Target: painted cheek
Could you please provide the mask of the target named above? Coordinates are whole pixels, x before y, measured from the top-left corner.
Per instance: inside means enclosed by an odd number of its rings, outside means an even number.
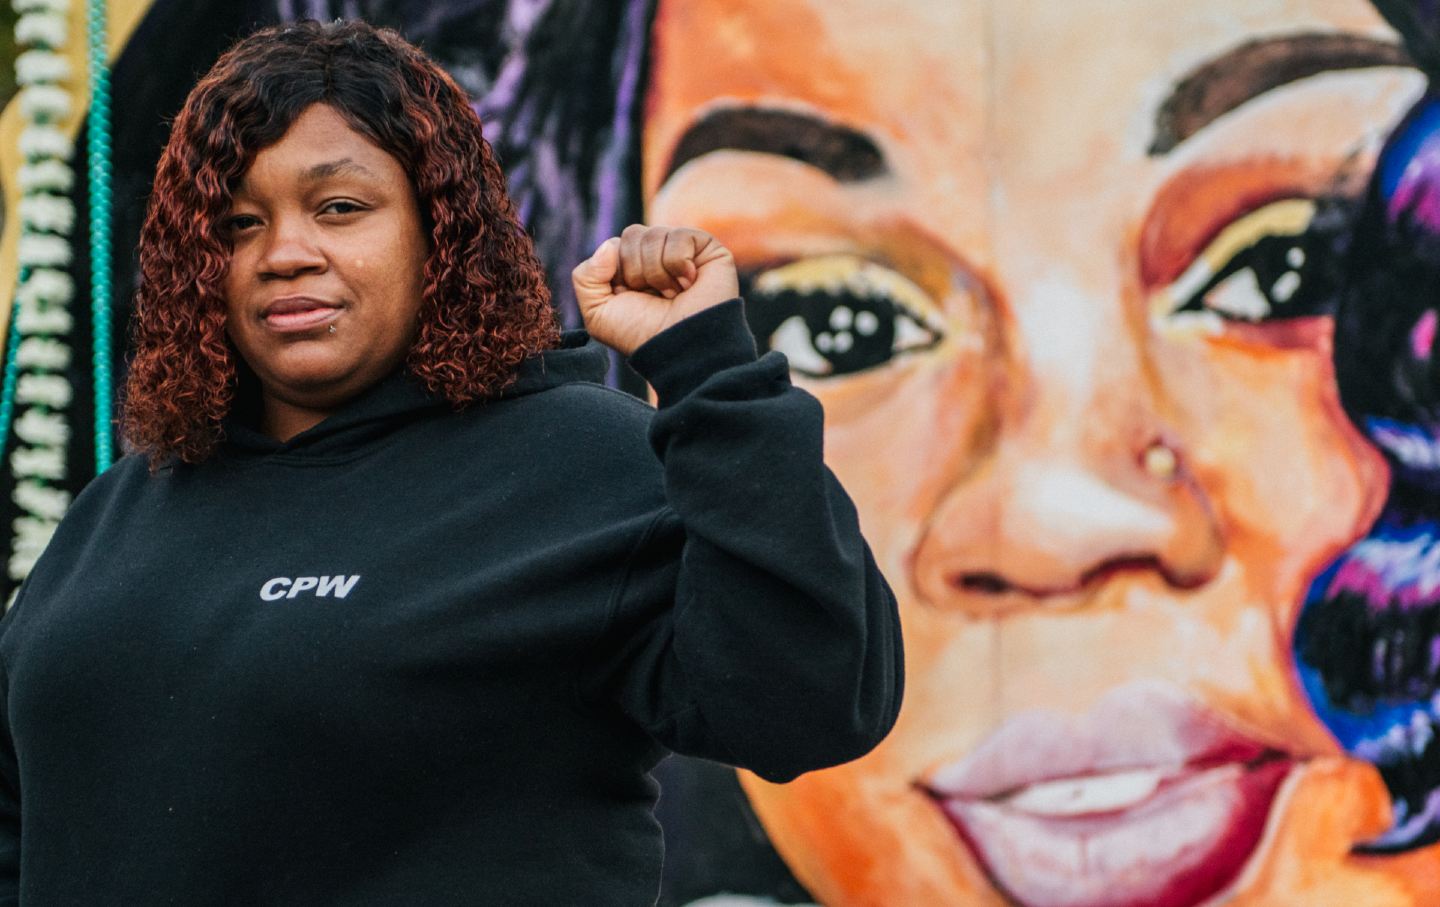
[[[1411,333],[1411,345],[1414,356],[1418,359],[1425,359],[1429,357],[1434,344],[1437,331],[1437,314],[1435,310],[1428,310],[1423,314]]]

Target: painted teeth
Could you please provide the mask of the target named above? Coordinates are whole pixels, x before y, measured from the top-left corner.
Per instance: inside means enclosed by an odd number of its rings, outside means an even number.
[[[1152,796],[1170,772],[1157,769],[1122,772],[1078,779],[1066,779],[1029,785],[1014,794],[999,801],[1003,805],[1014,810],[1042,817],[1066,817],[1122,810],[1140,803]]]

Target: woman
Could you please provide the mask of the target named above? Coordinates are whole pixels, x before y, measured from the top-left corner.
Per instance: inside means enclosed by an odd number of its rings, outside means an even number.
[[[860,539],[852,505],[821,463],[819,406],[788,384],[783,356],[754,357],[728,251],[696,230],[631,228],[574,271],[575,295],[596,338],[614,345],[657,390],[660,413],[600,385],[606,356],[577,333],[558,338],[538,264],[505,196],[503,178],[461,90],[430,61],[395,35],[360,24],[304,24],[260,31],[228,52],[190,94],[161,160],[144,233],[125,430],[137,450],[82,494],[7,616],[0,645],[6,712],[0,764],[5,902],[247,904],[647,903],[656,897],[661,851],[649,770],[666,748],[744,765],[776,781],[860,755],[885,733],[899,705],[900,653],[893,600]]]

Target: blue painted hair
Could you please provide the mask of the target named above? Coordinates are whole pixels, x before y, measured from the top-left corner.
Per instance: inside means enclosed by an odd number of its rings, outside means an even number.
[[[1430,87],[1395,128],[1381,150],[1368,190],[1356,211],[1341,262],[1334,346],[1336,380],[1346,414],[1388,461],[1392,479],[1381,514],[1369,531],[1325,569],[1309,589],[1294,640],[1297,670],[1316,711],[1346,749],[1376,765],[1393,796],[1394,827],[1361,850],[1396,853],[1440,840],[1440,537],[1440,257],[1440,3],[1435,0],[1374,0],[1375,6],[1401,34],[1412,59],[1430,79]]]

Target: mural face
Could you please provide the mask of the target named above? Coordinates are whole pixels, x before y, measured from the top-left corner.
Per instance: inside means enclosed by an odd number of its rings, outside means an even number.
[[[1065,0],[434,0],[239,0],[223,3],[133,0],[150,11],[116,70],[116,249],[132,248],[167,117],[230,37],[280,19],[362,16],[420,41],[474,94],[563,300],[571,266],[630,220],[699,226],[721,237],[741,263],[752,325],[827,408],[827,458],[858,502],[865,531],[899,598],[910,661],[906,707],[892,736],[867,758],[778,787],[741,779],[775,846],[823,904],[1180,907],[1205,903],[1333,907],[1427,904],[1440,882],[1440,478],[1440,93],[1440,17],[1435,0],[1374,0],[1429,48],[1427,84],[1367,0]],[[708,872],[727,859],[699,786],[667,785],[671,862]],[[736,887],[718,876],[662,903]],[[115,284],[130,287],[133,267],[119,255]],[[703,820],[674,835],[677,812]]]
[[[1336,391],[1324,256],[1334,243],[1333,212],[1365,187],[1380,142],[1425,88],[1420,74],[1397,64],[1396,37],[1362,0],[1177,4],[1164,0],[934,3],[861,0],[662,0],[656,13],[643,145],[644,193],[651,223],[692,224],[720,236],[745,268],[752,324],[827,408],[827,458],[857,501],[867,535],[900,600],[908,651],[908,697],[896,732],[869,757],[780,786],[744,779],[768,833],[801,879],[824,904],[1021,904],[1030,907],[1192,905],[1229,890],[1240,904],[1416,905],[1440,886],[1440,861],[1433,849],[1370,857],[1355,850],[1392,827],[1391,799],[1373,765],[1349,756],[1317,716],[1298,677],[1291,641],[1310,580],[1376,521],[1390,480],[1386,460],[1347,420]]]

